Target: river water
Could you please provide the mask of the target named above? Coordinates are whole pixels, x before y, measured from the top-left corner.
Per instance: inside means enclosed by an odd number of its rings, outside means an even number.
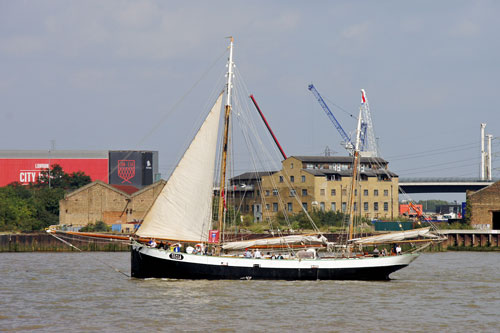
[[[145,332],[166,331],[262,332],[353,331],[426,332],[430,331],[467,332],[471,331],[496,332],[500,331],[500,253],[452,252],[423,254],[408,267],[391,275],[393,280],[385,282],[341,281],[191,281],[151,279],[147,280],[131,279],[109,267],[105,263],[125,272],[129,272],[130,253],[89,252],[85,253],[0,253],[0,330],[13,331],[90,332],[139,331]]]

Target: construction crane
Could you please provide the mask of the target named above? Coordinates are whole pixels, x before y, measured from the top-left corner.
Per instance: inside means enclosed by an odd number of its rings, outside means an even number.
[[[361,151],[363,156],[370,157],[378,157],[378,150],[375,136],[374,131],[369,104],[367,99],[365,90],[361,88],[361,105],[360,107],[362,116],[361,133],[361,138],[360,136],[361,144]]]
[[[313,84],[309,84],[308,88],[313,94],[327,115],[344,140],[342,143],[346,150],[352,155],[354,150],[354,145],[350,138],[342,127],[329,108]]]
[[[369,106],[364,89],[361,89],[361,100],[360,113],[361,117],[360,140],[360,155],[364,157],[378,157],[378,153]],[[308,88],[313,94],[344,140],[342,144],[352,156],[354,145],[349,137],[329,108],[313,84],[309,84]]]

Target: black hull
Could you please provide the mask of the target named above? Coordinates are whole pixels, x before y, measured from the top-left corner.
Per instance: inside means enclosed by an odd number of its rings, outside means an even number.
[[[302,269],[249,267],[222,266],[193,263],[163,259],[150,256],[144,254],[133,248],[131,254],[131,276],[137,278],[162,278],[185,279],[254,279],[277,280],[388,280],[391,273],[407,266],[408,265],[397,265],[378,267],[341,268],[323,269],[316,268]]]

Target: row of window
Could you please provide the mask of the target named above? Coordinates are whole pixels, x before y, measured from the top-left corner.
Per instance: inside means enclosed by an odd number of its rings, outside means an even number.
[[[308,192],[306,188],[301,190],[302,196],[307,196]],[[373,190],[373,196],[379,196],[379,191],[380,190],[377,189]],[[278,189],[273,189],[272,192],[273,196],[278,196]],[[331,189],[331,196],[336,196],[336,189]],[[369,192],[366,188],[363,192],[364,197],[365,196],[369,196]],[[325,189],[320,189],[320,194],[321,196],[325,196]],[[384,197],[389,195],[389,191],[384,189],[383,193]],[[296,192],[295,190],[290,190],[290,196],[295,196]],[[347,189],[342,189],[342,195],[345,196],[347,195]],[[270,190],[266,190],[265,193],[266,196],[270,196]],[[357,189],[355,189],[355,196],[357,196]]]
[[[306,182],[306,177],[307,176],[303,175],[301,177],[301,182]],[[293,183],[295,182],[295,176],[290,176],[290,182]],[[282,183],[284,182],[284,178],[283,176],[279,176],[279,182]]]
[[[389,202],[383,202],[383,210],[388,213],[389,210]],[[373,202],[373,211],[379,211],[379,202]],[[278,203],[272,203],[272,211],[277,213],[278,209]],[[363,206],[363,210],[368,212],[369,208],[369,203],[364,201]],[[293,202],[289,202],[287,205],[287,211],[293,211]],[[347,203],[342,201],[341,211],[345,212],[347,208]],[[331,208],[332,212],[337,210],[336,202],[331,202]],[[320,202],[320,210],[325,211],[325,202]],[[357,202],[354,202],[353,210],[357,212]],[[270,211],[270,204],[266,204],[266,210]],[[307,211],[307,203],[302,203],[302,205]]]
[[[327,181],[340,181],[342,180],[342,176],[333,174],[334,175],[326,175],[325,177]],[[389,181],[392,179],[386,175],[380,175],[376,178],[380,181]],[[360,176],[360,180],[364,181],[368,181],[368,176],[364,174]],[[291,175],[290,178],[290,182],[293,183],[295,182],[295,176]],[[301,178],[301,182],[306,182],[306,176],[302,174]],[[284,182],[284,176],[279,176],[279,182],[282,183]]]

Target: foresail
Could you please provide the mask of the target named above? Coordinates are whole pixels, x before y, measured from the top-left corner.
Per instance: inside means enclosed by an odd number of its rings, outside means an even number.
[[[419,237],[434,239],[438,239],[439,236],[431,232],[430,227],[425,228],[421,228],[412,230],[397,232],[392,232],[375,236],[365,237],[353,240],[357,244],[365,244],[386,243],[395,242],[404,240],[409,239],[415,239]]]
[[[136,234],[141,237],[149,237],[191,241],[208,240],[208,231],[211,225],[212,201],[217,140],[222,100],[221,94],[177,166],[145,217]]]
[[[268,238],[233,242],[227,243],[223,245],[223,250],[235,250],[244,249],[250,247],[259,247],[281,245],[285,246],[293,244],[315,245],[322,244],[327,245],[327,240],[325,236],[319,235],[291,235],[289,236]]]

